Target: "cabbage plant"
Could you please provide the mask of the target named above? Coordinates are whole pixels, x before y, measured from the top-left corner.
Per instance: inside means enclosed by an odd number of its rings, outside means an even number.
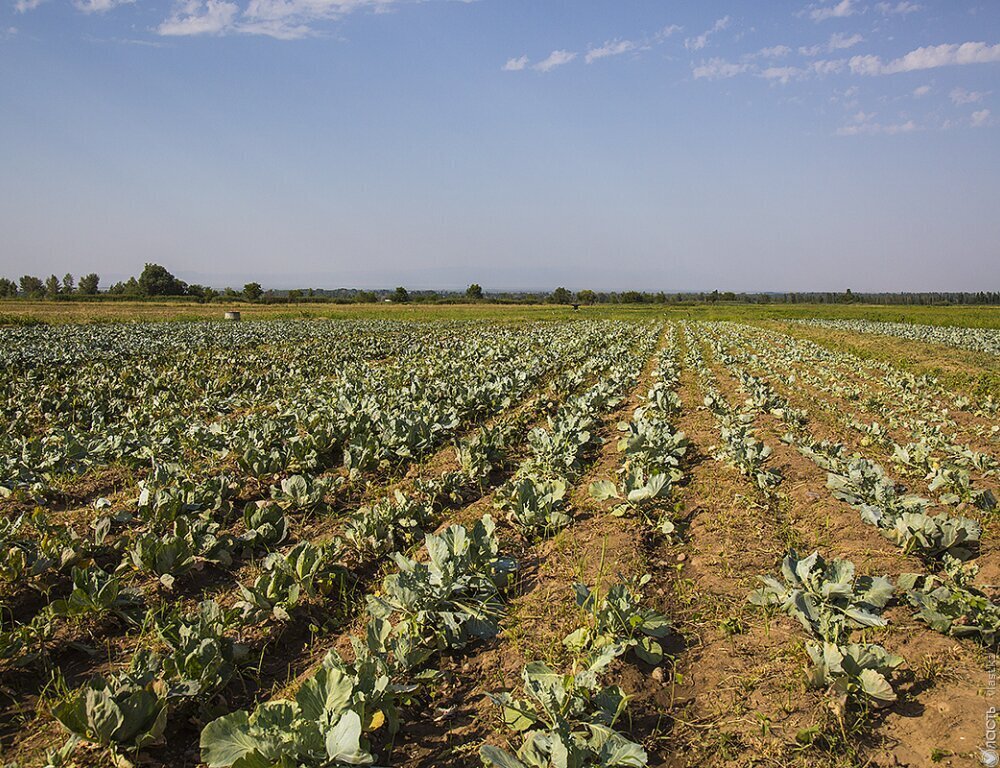
[[[799,559],[794,550],[783,559],[781,570],[783,581],[770,576],[759,577],[764,586],[750,594],[751,603],[762,606],[774,606],[796,619],[812,634],[826,642],[842,643],[852,628],[885,626],[886,622],[880,614],[893,595],[893,584],[885,577],[856,576],[854,564],[850,560],[837,559],[827,562],[816,552],[805,558]]]
[[[382,725],[386,718],[377,706],[379,693],[389,687],[388,677],[364,682],[351,667],[343,663],[335,653],[330,653],[316,672],[301,687],[292,700],[272,700],[259,705],[253,712],[237,711],[210,722],[202,731],[200,741],[202,761],[211,768],[338,768],[342,766],[370,765],[374,762],[367,735]]]
[[[882,707],[895,702],[897,697],[891,683],[894,670],[903,663],[903,659],[874,644],[855,644],[839,645],[832,643],[807,643],[807,651],[813,664],[808,673],[808,682],[813,687],[828,689],[843,712],[849,701],[868,703],[876,707]]]
[[[414,646],[414,656],[409,663],[413,667],[436,651],[462,648],[474,639],[494,637],[498,631],[498,622],[504,610],[501,594],[515,568],[513,560],[500,556],[494,520],[487,514],[470,530],[455,524],[438,535],[430,534],[425,538],[426,562],[420,562],[395,552],[394,558],[399,570],[385,579],[379,594],[368,597],[368,611],[374,618],[394,621],[393,634]]]
[[[663,661],[664,651],[659,641],[671,633],[672,629],[667,617],[641,604],[639,592],[652,578],[647,574],[632,582],[622,582],[614,585],[603,595],[581,583],[573,584],[577,606],[584,612],[586,623],[563,639],[564,644],[579,653],[611,645],[619,645],[623,652],[630,650],[642,661],[655,665]]]
[[[483,765],[499,768],[560,768],[570,766],[603,768],[647,766],[648,756],[642,747],[615,730],[616,723],[626,710],[628,698],[619,687],[600,685],[599,675],[615,656],[614,648],[608,647],[584,662],[582,668],[571,674],[558,673],[542,662],[531,662],[524,667],[522,674],[525,699],[517,699],[509,693],[491,694],[490,698],[500,707],[504,724],[522,734],[522,743],[514,755],[496,746],[485,745],[479,749]]]
[[[937,631],[957,637],[970,637],[988,647],[994,647],[1000,637],[1000,608],[985,593],[974,586],[973,580],[978,572],[978,566],[963,563],[958,559],[945,555],[943,560],[944,574],[940,576],[911,573],[901,575],[898,583],[908,602],[917,612],[916,616]]]
[[[512,523],[523,533],[534,538],[550,536],[571,524],[573,518],[566,508],[566,484],[562,479],[546,480],[527,475],[522,475],[515,478],[498,492],[496,504],[499,508],[506,510]]]
[[[162,737],[167,721],[167,686],[158,680],[137,685],[127,677],[107,679],[98,678],[74,690],[52,707],[52,714],[70,733],[82,740],[114,749],[138,750],[157,741]]]

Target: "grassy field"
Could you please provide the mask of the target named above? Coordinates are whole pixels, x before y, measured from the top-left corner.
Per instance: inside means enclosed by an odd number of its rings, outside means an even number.
[[[925,373],[938,376],[946,385],[979,396],[1000,397],[1000,372],[992,355],[886,337],[808,328],[783,321],[811,318],[858,319],[978,328],[1000,328],[1000,307],[952,307],[803,304],[793,305],[700,304],[670,305],[610,305],[582,306],[578,311],[563,305],[506,305],[481,303],[440,305],[413,303],[272,305],[241,303],[207,305],[185,301],[79,302],[30,300],[0,300],[0,324],[49,323],[170,322],[220,320],[229,308],[240,311],[244,320],[329,318],[333,319],[476,320],[501,323],[579,319],[610,319],[725,320],[768,325],[865,358],[881,360],[918,374]]]
[[[240,310],[246,320],[309,318],[386,318],[406,320],[477,319],[505,322],[531,320],[562,320],[575,318],[624,319],[641,318],[756,321],[813,318],[859,319],[980,328],[1000,328],[1000,307],[954,307],[803,304],[789,305],[704,304],[662,305],[605,305],[585,306],[577,310],[561,305],[433,304],[323,304],[273,305],[239,303],[207,305],[184,301],[89,302],[14,300],[0,300],[0,325],[30,322],[71,323],[149,321],[183,321],[221,319],[226,309]]]
[[[509,729],[489,695],[520,694],[525,676],[541,662],[562,674],[591,664],[591,643],[615,643],[621,653],[593,678],[625,692],[628,709],[615,726],[651,768],[975,766],[999,624],[1000,548],[996,547],[997,409],[954,397],[995,366],[995,355],[756,317],[742,323],[511,323],[567,313],[555,307],[392,307],[362,307],[384,317],[478,317],[491,323],[302,323],[107,325],[0,334],[8,375],[0,421],[0,516],[8,520],[0,586],[0,754],[10,766],[234,768],[201,748],[220,740],[220,716],[250,744],[240,711],[263,711],[326,679],[322,659],[344,664],[386,606],[395,635],[427,651],[410,663],[371,648],[397,689],[414,691],[391,705],[403,724],[398,733],[380,717],[364,720],[365,745],[379,765],[413,768],[489,768],[479,749],[516,749],[524,736]],[[869,624],[803,624],[793,610],[747,602],[786,556],[847,558],[862,576],[888,576],[897,587]],[[961,525],[976,543],[965,553],[989,610],[967,603],[956,622],[932,627],[910,603],[901,574],[945,578],[935,539],[900,538],[902,484],[940,521]],[[808,643],[863,643],[900,657],[884,672],[883,707],[856,688],[843,700],[829,679],[812,677]],[[422,584],[426,533],[465,537],[453,524],[488,539],[498,557],[451,559],[432,601],[394,580],[404,570]],[[130,701],[139,679],[160,710],[123,707],[143,738],[100,731],[100,712],[81,709],[89,700]],[[582,587],[615,600],[627,623],[577,601]],[[939,369],[946,387],[871,363],[883,359],[912,371]],[[442,632],[488,605],[474,637]],[[596,703],[577,693],[582,720],[597,722]],[[876,509],[897,519],[890,531],[860,513]],[[637,499],[618,493],[659,476]],[[46,753],[66,744],[70,759],[50,763]],[[885,482],[858,484],[861,468]],[[289,729],[278,723],[266,735],[283,739]],[[832,476],[853,491],[836,494]],[[645,641],[646,656],[627,648]],[[629,317],[654,318],[649,307]]]

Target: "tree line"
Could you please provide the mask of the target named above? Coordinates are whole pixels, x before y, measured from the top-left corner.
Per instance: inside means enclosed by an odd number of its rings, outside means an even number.
[[[44,280],[26,273],[17,281],[0,276],[0,298],[67,299],[103,296],[127,298],[185,297],[201,302],[240,300],[267,303],[329,302],[334,303],[408,302],[435,303],[484,302],[499,303],[550,303],[568,305],[621,304],[739,303],[760,304],[843,304],[858,303],[884,305],[1000,305],[1000,291],[958,292],[854,292],[850,289],[840,292],[779,292],[741,293],[714,290],[710,292],[598,292],[586,289],[574,292],[562,286],[551,292],[486,292],[479,283],[473,283],[464,291],[414,291],[401,286],[393,290],[325,289],[300,289],[266,290],[257,282],[248,282],[239,290],[229,287],[220,291],[208,286],[185,283],[160,264],[147,263],[139,275],[111,285],[104,293],[100,289],[100,276],[93,272],[77,280],[68,272],[61,280],[54,274]]]

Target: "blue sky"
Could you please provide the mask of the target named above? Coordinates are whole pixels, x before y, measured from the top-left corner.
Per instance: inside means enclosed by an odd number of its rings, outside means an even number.
[[[105,285],[156,260],[188,280],[222,286],[257,279],[268,285],[461,287],[474,280],[489,288],[804,290],[999,290],[1000,282],[1000,2],[948,0],[737,2],[462,0],[4,0],[0,15],[0,275],[101,272]]]

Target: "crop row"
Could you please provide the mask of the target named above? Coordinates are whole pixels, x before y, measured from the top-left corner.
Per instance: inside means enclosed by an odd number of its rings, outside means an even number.
[[[968,328],[957,326],[942,326],[860,320],[806,319],[793,321],[799,324],[858,333],[891,336],[926,343],[936,343],[963,349],[1000,355],[1000,330],[984,328]]]
[[[916,616],[935,630],[956,636],[973,638],[990,647],[1000,639],[1000,610],[973,581],[978,569],[968,562],[978,553],[981,531],[977,522],[942,509],[934,514],[931,500],[908,492],[878,464],[838,443],[817,440],[809,433],[807,413],[792,407],[764,381],[741,369],[739,360],[722,352],[722,360],[732,370],[758,409],[778,417],[789,430],[784,439],[827,473],[827,486],[834,497],[858,509],[862,520],[898,546],[904,554],[915,554],[930,568],[926,573],[906,573],[897,580],[904,598],[916,611]],[[803,566],[796,565],[794,552],[784,568],[787,581],[795,571],[799,582],[817,581],[813,591],[825,595],[837,590],[822,583],[826,579],[853,581],[853,577],[840,579],[841,574],[853,573],[853,565],[843,563],[829,568],[815,558]],[[783,605],[790,613],[799,595],[793,592],[777,592],[773,583],[770,597],[759,596],[759,602]],[[893,587],[886,578],[880,587],[879,611],[894,596]],[[867,656],[883,674],[882,655],[874,650]],[[835,638],[820,638],[827,642],[843,641],[842,632]],[[818,573],[828,574],[820,580]],[[755,354],[747,351],[747,359]]]
[[[261,574],[251,586],[240,585],[240,598],[228,607],[206,600],[192,613],[147,614],[146,625],[155,630],[155,650],[138,653],[127,670],[108,679],[99,679],[70,693],[53,712],[79,738],[131,748],[145,744],[160,731],[170,700],[196,698],[204,699],[224,687],[245,656],[232,630],[263,620],[281,620],[301,600],[337,591],[350,575],[340,564],[348,552],[356,552],[355,562],[386,553],[385,541],[406,546],[429,522],[438,499],[459,496],[474,484],[481,485],[518,431],[523,419],[493,428],[482,428],[474,439],[463,441],[456,450],[460,469],[430,481],[418,481],[415,498],[399,493],[349,514],[341,536],[324,545],[301,541],[290,550],[273,552],[260,561]],[[531,432],[532,445],[538,459],[567,428],[584,408],[600,410],[615,404],[616,391],[629,387],[659,334],[655,327],[636,334],[634,327],[606,325],[600,329],[608,349],[567,374],[559,387],[568,393],[591,377],[597,379],[562,423],[557,416],[548,429]],[[287,509],[321,506],[326,489],[323,478],[308,474],[285,477],[272,488],[272,501],[247,503],[241,543],[263,542],[263,551],[282,542],[288,533]],[[173,499],[170,535],[178,534],[176,522],[230,506],[223,487],[216,479],[177,485],[178,480],[167,477],[160,489],[143,488],[138,505],[163,510],[165,498]],[[103,584],[76,582],[83,571],[75,573],[71,598],[87,611],[86,601],[93,598],[112,611],[136,607],[129,591]],[[130,709],[133,694],[146,705],[147,714],[138,730],[95,730],[93,706]],[[122,540],[143,540],[127,532],[136,519],[116,519],[109,514],[110,525],[123,527]],[[586,335],[577,336],[578,349],[584,349],[593,340]],[[162,551],[149,562],[164,562]],[[616,376],[618,369],[635,371]]]
[[[879,422],[862,422],[856,414],[845,413],[842,408],[813,393],[810,402],[828,413],[842,425],[860,433],[862,444],[880,447],[903,472],[922,477],[931,493],[937,493],[942,503],[954,506],[965,503],[984,509],[991,509],[996,503],[991,491],[974,481],[972,472],[987,477],[995,475],[999,465],[993,456],[960,442],[946,430],[958,426],[947,417],[947,410],[935,411],[924,396],[912,404],[914,387],[899,385],[892,386],[893,396],[879,408],[890,427],[908,431],[912,439],[898,444]],[[875,401],[873,388],[856,385],[848,393],[843,379],[812,356],[805,361],[793,346],[791,350],[769,343],[767,352],[758,354],[754,350],[764,342],[726,323],[714,327],[718,355],[741,362],[740,376],[745,378],[747,369],[760,370],[791,388],[797,388],[802,380],[819,392],[845,399],[849,402],[870,404]]]

